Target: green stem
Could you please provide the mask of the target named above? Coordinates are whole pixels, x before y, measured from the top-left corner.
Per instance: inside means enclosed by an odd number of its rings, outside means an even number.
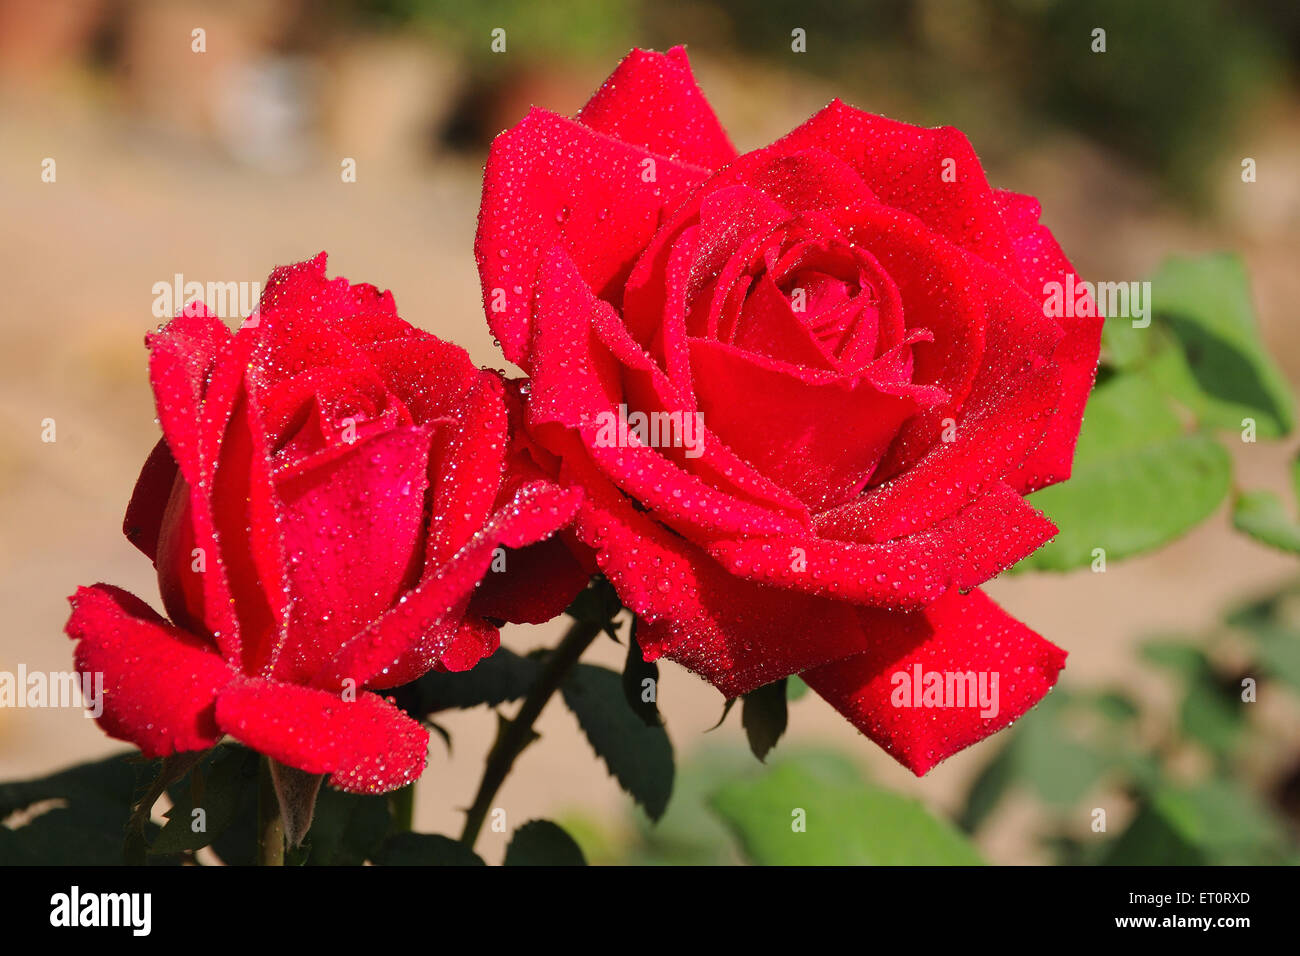
[[[263,755],[259,762],[258,812],[257,838],[258,842],[257,862],[259,866],[283,866],[285,857],[284,829],[280,811],[279,802],[272,779],[269,758]]]
[[[515,718],[507,723],[489,753],[480,785],[473,804],[468,811],[461,842],[472,849],[495,798],[518,756],[533,738],[532,727],[542,710],[581,656],[603,629],[604,624],[576,619],[557,647],[547,656],[544,669],[530,690]]]
[[[413,783],[393,792],[390,797],[390,804],[392,812],[392,826],[393,832],[407,832],[412,830],[414,809],[415,783]]]

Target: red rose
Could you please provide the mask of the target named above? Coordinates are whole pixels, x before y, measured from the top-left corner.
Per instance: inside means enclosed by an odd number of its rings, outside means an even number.
[[[730,698],[795,673],[916,774],[1014,720],[1052,687],[1066,655],[971,589],[1045,543],[1056,530],[1022,495],[1066,478],[1099,351],[1100,319],[1045,317],[1043,285],[1073,272],[1031,198],[990,188],[969,142],[956,129],[920,129],[833,103],[773,145],[737,156],[677,48],[666,55],[633,51],[573,121],[539,109],[495,141],[487,164],[476,249],[489,322],[506,355],[529,374],[526,420],[538,461],[586,494],[574,527],[626,604],[647,622],[638,632],[646,658],[669,657],[696,671]],[[935,672],[998,678],[996,706],[931,706],[903,686]]]
[[[168,621],[131,594],[104,584],[78,590],[68,625],[80,671],[104,673],[103,729],[154,757],[211,747],[226,733],[288,766],[331,777],[332,785],[355,792],[383,792],[416,779],[426,761],[427,731],[370,689],[397,686],[435,667],[465,670],[498,647],[497,629],[466,607],[498,544],[517,548],[545,538],[571,517],[577,495],[506,467],[507,421],[501,380],[476,368],[463,350],[400,320],[389,292],[325,277],[325,254],[315,260],[273,271],[255,317],[233,334],[199,305],[147,338],[158,415],[164,435],[142,470],[125,519],[125,534],[155,564]]]

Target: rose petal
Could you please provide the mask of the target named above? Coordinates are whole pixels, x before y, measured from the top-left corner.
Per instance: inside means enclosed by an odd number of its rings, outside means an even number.
[[[519,549],[508,549],[504,553],[502,570],[498,570],[495,561],[471,599],[470,613],[477,616],[515,623],[542,624],[561,614],[588,582],[589,572],[572,554],[569,547],[558,535],[542,542]]]
[[[200,638],[172,626],[136,597],[116,587],[101,584],[80,588],[70,600],[73,610],[65,629],[68,636],[78,641],[75,655],[77,671],[103,681],[103,711],[97,722],[110,736],[136,744],[147,757],[163,757],[179,752],[205,749],[216,744],[222,735],[213,716],[217,693],[236,676],[231,667]]]
[[[836,599],[883,607],[913,609],[932,602],[950,588],[968,589],[987,581],[1042,545],[1056,534],[1056,527],[1007,485],[998,484],[958,513],[917,534],[884,542],[860,542],[812,537],[757,538],[718,542],[709,547],[710,553],[731,573],[762,583],[791,588]]]
[[[350,678],[358,686],[392,687],[416,678],[438,662],[451,646],[472,592],[487,571],[496,546],[519,547],[538,542],[569,522],[581,496],[577,491],[564,491],[546,482],[538,482],[522,487],[506,506],[498,510],[455,555],[400,598],[394,606],[346,642],[332,659],[312,679],[314,686],[334,689]]]
[[[581,266],[583,280],[595,292],[618,287],[656,229],[664,205],[708,176],[706,170],[653,154],[556,115],[534,109],[525,120],[495,139],[485,168],[483,197],[475,246],[488,321],[507,358],[529,371],[532,305],[537,288],[537,269],[541,256],[559,242]]]
[[[282,763],[313,774],[330,774],[330,785],[350,793],[377,794],[397,789],[418,779],[427,761],[428,732],[396,707],[373,693],[359,692],[353,700],[345,700],[337,693],[260,679],[244,679],[231,684],[217,698],[216,719],[223,730],[250,747]]]
[[[588,127],[649,151],[702,167],[717,168],[734,159],[736,152],[704,95],[696,85],[684,46],[675,46],[665,54],[635,49],[624,59],[577,116],[577,120]]]
[[[437,453],[428,546],[425,567],[431,571],[452,556],[486,521],[500,488],[507,447],[508,418],[500,380],[485,372],[468,397],[454,428]]]
[[[1086,402],[1095,380],[1098,363],[1103,317],[1096,316],[1063,316],[1058,319],[1066,333],[1052,354],[1052,361],[1061,368],[1062,392],[1058,409],[1041,444],[1009,480],[1016,487],[1026,493],[1069,478]],[[1080,280],[1050,231],[1038,223],[1041,207],[1036,199],[1000,190],[996,194],[1031,295],[1045,294],[1047,282],[1065,282],[1068,275],[1075,275],[1076,288]]]
[[[427,486],[429,435],[425,426],[412,426],[391,431],[355,445],[347,454],[308,471],[281,479],[276,490],[283,503],[285,548],[290,568],[290,590],[294,598],[288,637],[274,664],[275,678],[292,682],[306,681],[334,658],[344,643],[386,611],[407,587],[422,558],[425,491]]]
[[[836,100],[767,149],[790,154],[813,148],[830,152],[852,166],[882,203],[904,210],[920,219],[930,229],[998,266],[1010,267],[1014,261],[1004,224],[978,158],[965,135],[953,127],[922,128],[860,111]]]
[[[979,590],[964,594],[950,592],[923,612],[882,618],[870,630],[870,649],[861,654],[803,673],[803,679],[865,734],[920,777],[943,759],[1009,725],[1036,703],[1054,686],[1067,654],[1007,614]],[[911,683],[918,667],[923,675],[930,672],[983,675],[990,693],[997,674],[997,695],[987,695],[995,707],[955,706],[957,698],[948,699],[943,707],[918,706],[903,678]]]
[[[123,521],[123,533],[132,544],[156,564],[156,559],[164,513],[179,471],[176,461],[172,456],[165,439],[159,439],[142,467]]]

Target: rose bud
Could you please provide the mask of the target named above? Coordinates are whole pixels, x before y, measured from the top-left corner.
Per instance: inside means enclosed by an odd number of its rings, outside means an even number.
[[[507,465],[507,413],[501,379],[474,366],[465,351],[401,320],[389,292],[325,277],[325,253],[313,260],[273,271],[256,312],[234,333],[197,305],[149,336],[150,374],[163,435],[141,472],[125,518],[124,533],[156,565],[165,618],[132,594],[102,583],[77,591],[66,632],[77,641],[77,668],[104,674],[103,730],[155,757],[210,748],[228,734],[283,766],[319,776],[347,792],[380,793],[416,780],[426,763],[428,731],[375,691],[409,682],[432,668],[466,670],[498,647],[498,628],[468,607],[498,548],[522,548],[546,538],[570,519],[580,494]],[[561,608],[568,595],[533,594],[534,603]],[[517,586],[545,588],[540,576]]]

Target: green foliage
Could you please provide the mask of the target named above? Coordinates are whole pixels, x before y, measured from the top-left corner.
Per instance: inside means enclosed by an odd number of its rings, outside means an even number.
[[[1089,565],[1099,547],[1109,562],[1155,549],[1192,529],[1216,510],[1231,485],[1231,457],[1210,432],[1227,429],[1236,438],[1249,426],[1259,438],[1278,438],[1289,434],[1295,425],[1295,403],[1285,379],[1260,340],[1244,267],[1235,255],[1210,255],[1197,259],[1168,259],[1151,279],[1152,324],[1136,329],[1129,318],[1108,318],[1103,331],[1108,364],[1088,402],[1070,480],[1033,493],[1029,499],[1060,527],[1059,536],[1018,564],[1017,569],[1066,570]],[[1241,529],[1277,547],[1300,546],[1300,528],[1286,519],[1277,500],[1257,492],[1237,498],[1234,520]]]
[[[765,759],[787,728],[788,720],[786,680],[782,679],[757,689],[743,696],[742,723],[751,751],[761,762]]]
[[[920,803],[863,782],[855,767],[840,757],[810,754],[777,762],[761,777],[736,779],[719,788],[712,800],[713,808],[735,834],[749,860],[761,865],[975,865],[983,861],[953,826],[929,814]]]
[[[26,816],[15,825],[0,826],[0,865],[121,865],[124,861],[124,840],[131,809],[157,771],[162,761],[146,761],[133,751],[78,766],[38,779],[0,784],[0,821],[16,814]],[[158,833],[158,825],[147,823],[146,834],[151,837]],[[150,862],[175,862],[159,858]]]
[[[1095,548],[1104,548],[1107,562],[1156,548],[1189,530],[1214,511],[1226,495],[1230,482],[1231,462],[1224,448],[1203,434],[1184,434],[1182,425],[1152,381],[1139,374],[1121,374],[1098,386],[1089,402],[1070,480],[1031,494],[1029,501],[1048,515],[1061,529],[1057,537],[1016,566],[1020,569],[1065,570],[1090,564]]]
[[[660,723],[648,724],[630,707],[625,695],[621,675],[594,665],[578,664],[561,687],[564,702],[573,713],[592,747],[624,789],[645,811],[652,820],[663,815],[673,788],[674,766],[672,747],[665,729]]]
[[[1149,865],[1156,862],[1166,865],[1230,865],[1280,863],[1286,859],[1287,836],[1283,823],[1250,792],[1234,782],[1223,779],[1213,779],[1194,786],[1163,786],[1150,796],[1126,830],[1113,843],[1099,862],[1108,865]]]
[[[1253,766],[1252,753],[1275,752],[1278,737],[1244,695],[1245,677],[1257,679],[1259,696],[1300,692],[1300,586],[1292,586],[1232,611],[1213,633],[1192,638],[1165,637],[1142,644],[1141,658],[1175,684],[1179,694],[1173,722],[1148,712],[1148,698],[1112,691],[1085,696],[1054,693],[1004,735],[1006,742],[970,787],[960,821],[966,830],[977,831],[1012,790],[1022,786],[1045,803],[1049,824],[1042,841],[1060,862],[1114,865],[1220,865],[1294,862],[1300,855],[1295,833],[1284,817],[1289,804],[1283,789],[1273,794]],[[1096,805],[1114,814],[1117,794],[1134,802],[1132,817],[1121,833],[1078,836]],[[1191,749],[1209,759],[1192,763],[1203,770],[1189,778],[1186,757]],[[1227,670],[1219,661],[1244,654],[1250,663]],[[1147,739],[1153,727],[1162,730],[1156,740]]]
[[[483,705],[494,706],[523,698],[541,671],[542,663],[535,657],[523,657],[503,647],[465,672],[443,672],[431,671],[415,681],[399,689],[398,700],[409,712],[421,716],[452,708],[464,709]]]
[[[581,849],[569,834],[557,824],[546,820],[533,820],[520,827],[513,835],[505,853],[504,866],[585,866],[586,860]]]
[[[1205,427],[1239,431],[1245,418],[1255,419],[1259,437],[1278,438],[1290,433],[1295,423],[1295,404],[1284,376],[1269,356],[1260,337],[1244,266],[1238,256],[1222,254],[1193,259],[1173,258],[1166,261],[1152,279],[1152,298],[1157,332],[1167,332],[1175,347],[1160,348],[1149,366],[1154,377],[1176,400],[1187,406]]]
[[[444,835],[401,832],[390,836],[375,854],[374,861],[376,865],[393,866],[484,866],[484,861],[470,849],[458,841]]]
[[[148,852],[153,855],[192,851],[208,846],[232,824],[241,807],[241,795],[246,788],[251,790],[256,784],[258,761],[256,753],[241,747],[224,746],[213,749],[190,773],[187,779],[172,785],[168,790],[174,806],[165,814],[168,822],[150,845]]]
[[[390,802],[387,795],[371,796],[344,793],[324,786],[318,798],[312,825],[304,841],[305,864],[312,866],[354,866],[372,860],[388,834],[392,824]]]
[[[659,672],[657,663],[645,661],[636,638],[636,621],[634,617],[628,644],[628,651],[622,678],[623,695],[629,706],[649,728],[663,724],[657,705]]]
[[[1300,554],[1300,524],[1290,517],[1281,499],[1271,492],[1265,491],[1239,493],[1234,503],[1233,523],[1238,530],[1269,546],[1294,554]],[[1300,503],[1300,457],[1292,461],[1291,472],[1292,486],[1294,499]]]

